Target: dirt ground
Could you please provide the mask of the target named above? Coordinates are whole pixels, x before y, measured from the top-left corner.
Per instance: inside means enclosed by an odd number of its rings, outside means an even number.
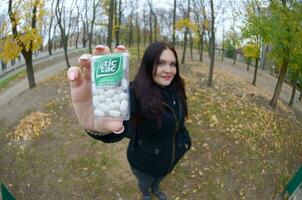
[[[193,140],[192,150],[180,161],[175,170],[162,182],[162,187],[167,193],[170,199],[178,200],[217,199],[256,199],[261,200],[274,199],[279,194],[290,177],[301,161],[301,122],[296,119],[292,110],[280,102],[278,110],[272,110],[268,105],[268,95],[260,89],[250,87],[247,83],[233,77],[222,70],[216,69],[215,82],[212,90],[206,87],[206,67],[195,63],[189,63],[182,68],[187,85],[190,114],[187,124]],[[39,83],[36,88],[26,91],[6,105],[0,108],[0,179],[14,195],[18,199],[95,199],[106,200],[115,199],[134,200],[140,197],[135,179],[131,172],[125,155],[128,140],[113,144],[105,144],[92,139],[79,126],[73,112],[70,100],[70,87],[64,71]],[[47,113],[50,117],[50,125],[38,136],[30,140],[13,141],[8,135],[12,134],[22,119],[37,111]],[[271,126],[264,125],[272,123],[276,131],[270,131]]]

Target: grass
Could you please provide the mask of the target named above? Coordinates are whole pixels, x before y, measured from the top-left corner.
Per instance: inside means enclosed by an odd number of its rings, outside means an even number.
[[[24,78],[26,76],[26,72],[27,71],[23,70],[19,72],[18,72],[15,74],[8,76],[8,77],[1,80],[0,81],[0,90],[2,90],[8,87],[8,85],[9,87],[11,83],[17,81],[15,80],[20,80]]]

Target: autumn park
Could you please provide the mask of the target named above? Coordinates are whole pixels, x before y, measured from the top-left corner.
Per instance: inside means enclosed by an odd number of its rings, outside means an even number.
[[[143,0],[0,0],[0,180],[1,186],[0,199],[35,200],[39,199],[136,200],[141,199],[137,181],[130,168],[126,155],[129,139],[114,143],[104,143],[89,137],[79,123],[73,108],[67,71],[70,67],[78,65],[78,58],[85,53],[91,53],[96,45],[103,44],[112,49],[122,44],[129,50],[129,79],[133,80],[136,74],[145,50],[153,41],[171,42],[177,51],[180,75],[184,79],[187,99],[188,113],[185,123],[192,140],[191,148],[161,183],[161,188],[171,200],[302,200],[302,39],[302,2],[298,0],[175,0],[171,1]],[[152,199],[158,198],[152,194]]]

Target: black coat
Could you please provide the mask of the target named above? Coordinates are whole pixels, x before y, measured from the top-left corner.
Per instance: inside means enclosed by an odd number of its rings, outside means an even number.
[[[161,126],[157,125],[156,119],[141,117],[137,121],[134,117],[136,113],[141,112],[139,102],[134,93],[134,90],[131,83],[130,92],[130,101],[131,115],[130,120],[124,122],[125,131],[121,134],[112,134],[100,136],[88,131],[87,132],[90,136],[98,140],[100,140],[106,143],[110,143],[119,141],[125,137],[130,139],[127,152],[127,159],[132,167],[153,177],[163,177],[170,173],[175,165],[190,148],[191,144],[191,140],[188,132],[184,124],[184,110],[179,98],[176,94],[175,89],[167,87],[168,88],[157,88],[159,89],[164,100],[163,104],[164,108],[161,115]]]

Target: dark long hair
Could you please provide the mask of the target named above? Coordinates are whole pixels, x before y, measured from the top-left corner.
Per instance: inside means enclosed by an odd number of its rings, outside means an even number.
[[[150,117],[155,117],[156,119],[160,119],[159,117],[161,110],[161,106],[162,106],[161,102],[162,98],[161,94],[157,85],[153,80],[153,76],[157,69],[159,59],[162,53],[165,49],[169,49],[173,52],[176,59],[176,67],[177,71],[175,76],[170,85],[175,85],[177,96],[179,96],[181,100],[185,115],[187,118],[187,106],[185,88],[184,80],[180,77],[179,70],[179,65],[176,51],[174,47],[170,44],[165,42],[154,42],[147,47],[144,54],[139,68],[134,81],[135,93],[141,105],[142,111],[143,116]]]

